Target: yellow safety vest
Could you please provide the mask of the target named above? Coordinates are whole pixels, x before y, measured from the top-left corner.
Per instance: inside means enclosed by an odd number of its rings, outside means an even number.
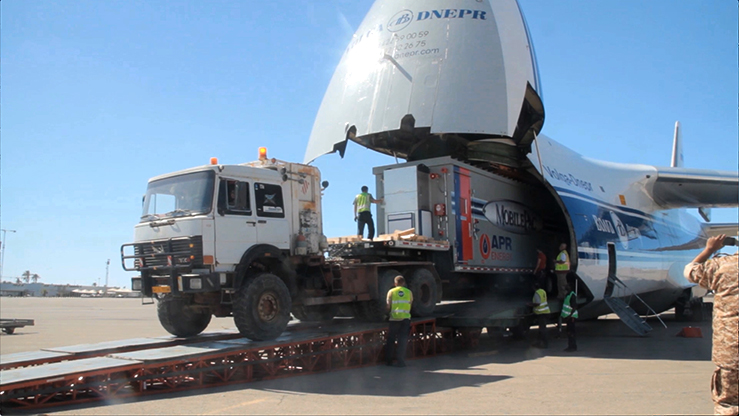
[[[540,301],[539,305],[535,306],[534,311],[535,314],[549,314],[550,310],[548,306],[546,292],[542,289],[538,289],[535,293],[539,295]],[[534,302],[536,300],[534,296]]]
[[[578,312],[572,305],[572,300],[577,298],[574,292],[570,292],[564,300],[562,307],[561,313],[561,317],[565,318],[572,317],[576,319],[578,318]]]
[[[356,196],[355,201],[357,207],[357,211],[359,212],[370,211],[370,202],[371,202],[369,193],[361,193]]]
[[[402,287],[395,287],[389,291],[391,300],[391,306],[390,321],[400,321],[406,319],[410,319],[411,315],[411,308],[413,299],[411,291],[408,288]]]
[[[555,261],[555,271],[569,271],[570,267],[569,262],[569,257],[568,252],[564,250],[559,253],[559,254],[556,259],[556,261],[564,261],[564,263],[556,263]]]

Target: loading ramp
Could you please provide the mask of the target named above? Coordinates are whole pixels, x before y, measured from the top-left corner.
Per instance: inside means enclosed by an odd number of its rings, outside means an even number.
[[[42,408],[206,388],[376,365],[384,361],[384,344],[388,328],[386,323],[358,323],[353,320],[336,319],[329,325],[292,324],[277,340],[261,342],[250,341],[235,333],[213,333],[185,339],[170,337],[116,341],[112,343],[90,344],[0,357],[4,367],[0,372],[0,410]],[[474,345],[467,331],[436,326],[436,319],[412,319],[407,356],[411,359],[429,357]]]
[[[0,329],[4,332],[9,335],[14,333],[17,328],[22,328],[26,326],[34,326],[35,323],[33,319],[0,319]]]

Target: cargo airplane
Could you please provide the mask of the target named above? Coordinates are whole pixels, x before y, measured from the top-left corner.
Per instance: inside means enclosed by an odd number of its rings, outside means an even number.
[[[590,318],[625,309],[608,300],[619,299],[625,305],[636,295],[642,302],[631,302],[631,308],[641,315],[659,313],[677,305],[680,312],[697,303],[692,284],[683,277],[683,268],[702,248],[708,236],[719,233],[737,235],[737,224],[710,224],[710,208],[739,206],[739,178],[737,172],[688,168],[684,166],[679,122],[675,126],[671,167],[606,162],[585,157],[541,133],[545,116],[535,52],[526,23],[516,0],[376,0],[356,32],[333,75],[316,118],[305,155],[306,164],[331,151],[343,155],[349,140],[381,153],[415,163],[447,156],[510,179],[530,189],[547,209],[532,213],[543,220],[542,229],[547,237],[532,245],[519,243],[524,236],[501,229],[499,234],[511,239],[512,250],[528,250],[533,267],[536,246],[555,254],[558,243],[566,241],[581,296],[587,300],[580,310],[581,317]],[[451,213],[459,222],[466,199],[471,201],[474,221],[492,221],[486,201],[475,198],[475,189],[456,193],[457,203]],[[471,280],[487,281],[491,272],[480,266],[476,271],[457,271]],[[378,227],[381,232],[395,231],[379,209]],[[468,238],[479,239],[472,228],[459,227]],[[696,208],[707,222],[701,222],[687,211]],[[455,262],[460,262],[461,249],[451,251]],[[519,207],[519,214],[525,215],[527,207]]]

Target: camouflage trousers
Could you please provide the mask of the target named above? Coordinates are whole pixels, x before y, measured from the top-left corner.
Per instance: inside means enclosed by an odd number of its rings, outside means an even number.
[[[718,367],[717,367],[712,377],[711,389],[715,415],[739,415],[739,371]]]

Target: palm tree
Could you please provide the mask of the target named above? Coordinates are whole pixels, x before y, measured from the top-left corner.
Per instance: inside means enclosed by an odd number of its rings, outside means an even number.
[[[40,276],[39,275],[34,273],[31,277],[31,279],[33,283],[37,283],[40,278]]]
[[[25,283],[29,283],[31,274],[29,270],[27,270],[22,274],[23,282]]]

